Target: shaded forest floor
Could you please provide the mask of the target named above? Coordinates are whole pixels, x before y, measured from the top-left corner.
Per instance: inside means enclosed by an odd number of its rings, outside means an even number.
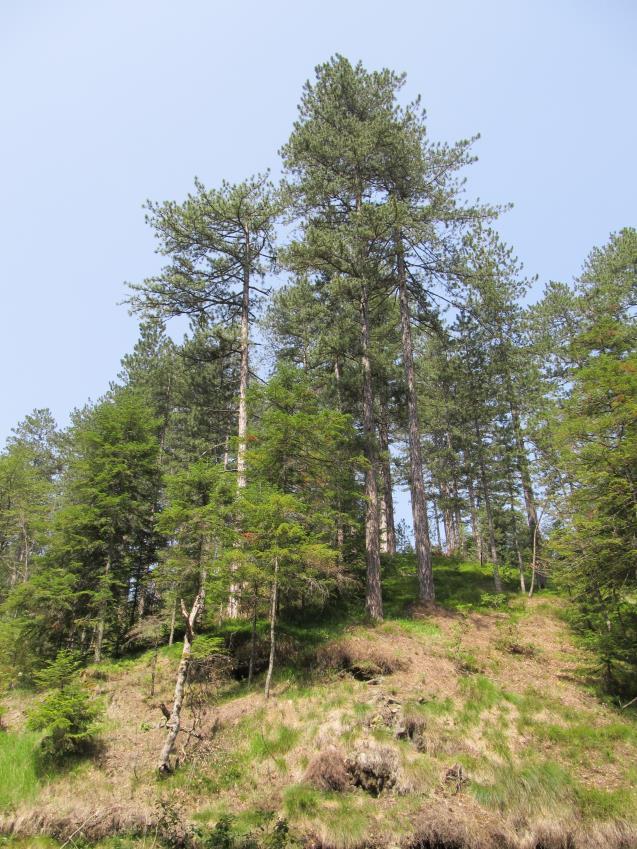
[[[610,707],[597,697],[588,679],[593,660],[576,643],[562,617],[565,600],[547,591],[529,600],[514,593],[514,580],[505,596],[494,596],[489,574],[477,565],[440,558],[435,567],[439,603],[427,609],[409,603],[415,593],[414,564],[404,555],[388,565],[385,583],[386,621],[372,628],[346,614],[301,625],[282,625],[281,653],[273,697],[265,703],[260,678],[252,688],[232,678],[213,688],[206,680],[193,681],[183,726],[196,724],[204,739],[191,738],[173,775],[159,780],[155,767],[164,736],[159,703],[170,703],[180,645],[158,651],[154,696],[150,694],[153,652],[87,669],[84,679],[108,707],[101,745],[95,756],[54,777],[39,776],[33,758],[35,737],[24,732],[24,710],[35,696],[16,691],[5,701],[7,731],[0,740],[0,825],[7,847],[96,845],[121,849],[175,844],[192,828],[209,829],[228,813],[234,834],[271,838],[276,818],[286,818],[292,839],[308,846],[342,849],[391,846],[521,847],[637,847],[637,724],[633,714]],[[236,656],[240,658],[243,632],[233,624]]]

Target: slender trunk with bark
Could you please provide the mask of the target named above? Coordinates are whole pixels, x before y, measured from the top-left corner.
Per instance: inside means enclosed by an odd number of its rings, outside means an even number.
[[[389,441],[389,432],[387,411],[384,405],[381,409],[379,424],[379,439],[381,455],[381,474],[383,485],[383,491],[381,503],[381,515],[384,534],[384,552],[391,555],[396,555],[396,537],[394,516],[393,493]]]
[[[469,500],[470,511],[472,531],[480,564],[482,565],[484,558],[483,542],[478,512],[476,502],[474,487],[471,477],[467,478],[467,488]]]
[[[482,438],[477,421],[474,423],[478,449],[478,453],[480,476],[480,482],[486,515],[490,557],[493,569],[494,584],[496,592],[501,593],[503,589],[502,583],[499,571],[499,563],[495,533],[495,528],[484,460],[482,444]]]
[[[239,396],[238,425],[237,474],[237,486],[243,489],[246,485],[246,455],[247,415],[247,397],[249,377],[249,336],[250,304],[250,260],[249,253],[250,249],[249,234],[246,230],[244,268],[241,315],[240,344],[240,373]]]
[[[442,544],[440,527],[438,507],[436,501],[432,502],[437,544],[438,549],[442,552]]]
[[[520,589],[522,593],[526,593],[524,569],[524,563],[519,544],[518,533],[518,525],[515,510],[516,509],[513,483],[509,472],[508,477],[509,498],[511,514],[513,542],[518,564],[520,583]]]
[[[250,309],[250,234],[246,228],[245,235],[245,252],[243,270],[243,282],[240,337],[240,372],[238,422],[237,473],[237,486],[239,490],[245,488],[247,483],[246,466],[247,408],[247,398],[249,378],[249,331]],[[237,618],[239,611],[239,600],[240,586],[231,578],[227,610],[228,618]],[[237,567],[233,564],[230,569],[232,575],[236,572]]]
[[[257,622],[257,603],[258,599],[256,589],[255,587],[255,591],[253,603],[250,652],[248,672],[248,686],[250,686],[253,678],[256,654]]]
[[[433,601],[435,597],[433,577],[426,501],[423,474],[423,468],[413,351],[411,316],[407,286],[403,242],[398,232],[395,239],[396,245],[397,273],[402,336],[403,360],[407,389],[411,497],[419,590],[419,600],[423,602]]]
[[[105,626],[105,622],[107,607],[107,603],[105,599],[101,602],[98,620],[95,633],[94,658],[95,663],[101,663],[102,648]],[[111,569],[111,558],[109,554],[106,561],[103,578],[104,583],[108,582]]]
[[[175,629],[176,617],[177,601],[176,597],[175,597],[171,614],[168,645],[173,646]]]
[[[270,619],[270,649],[268,666],[265,684],[265,698],[269,699],[274,664],[275,652],[276,621],[278,594],[278,559],[275,559],[274,579],[272,589]]]
[[[205,601],[205,588],[207,573],[205,567],[202,571],[200,587],[189,613],[182,600],[181,607],[186,627],[181,658],[177,672],[172,709],[166,725],[168,731],[164,745],[162,749],[158,766],[159,771],[164,773],[171,772],[170,759],[181,725],[180,719],[191,657],[192,646],[195,636],[194,630],[197,620],[203,609]]]
[[[512,419],[515,442],[515,449],[516,462],[521,481],[529,530],[532,538],[538,523],[537,512],[531,479],[528,466],[528,460],[526,452],[520,419],[519,411],[513,401],[510,401],[510,408]],[[510,386],[508,391],[512,392]]]
[[[384,497],[384,493],[381,493],[379,501],[379,528],[380,552],[384,554],[388,553],[387,540],[387,523],[386,519],[387,515],[387,509]]]
[[[361,298],[360,318],[361,322],[361,361],[363,384],[363,424],[365,440],[365,453],[368,464],[365,473],[365,494],[367,502],[365,528],[365,538],[367,567],[366,586],[366,610],[371,619],[378,621],[383,618],[379,540],[379,510],[378,491],[376,474],[378,464],[375,440],[373,393],[373,386],[370,357],[370,335],[368,293],[367,288],[363,287]]]

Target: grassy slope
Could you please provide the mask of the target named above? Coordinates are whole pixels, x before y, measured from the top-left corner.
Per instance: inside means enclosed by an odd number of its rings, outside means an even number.
[[[159,659],[156,697],[148,698],[151,655],[101,666],[86,677],[108,705],[104,747],[98,758],[38,786],[28,761],[34,738],[18,735],[26,698],[14,696],[6,718],[12,730],[0,747],[0,806],[5,809],[5,823],[23,832],[47,830],[66,835],[85,822],[85,833],[136,828],[161,821],[167,828],[175,817],[211,827],[224,812],[234,814],[237,831],[254,831],[278,816],[286,817],[294,834],[337,849],[432,839],[455,840],[466,846],[562,846],[570,834],[575,846],[636,846],[637,822],[637,722],[601,703],[584,684],[583,668],[589,659],[574,644],[560,616],[564,600],[547,593],[528,601],[511,593],[504,609],[494,609],[489,576],[476,565],[442,560],[436,566],[439,605],[429,611],[408,606],[416,591],[412,562],[398,557],[385,582],[387,619],[375,629],[356,622],[323,622],[311,627],[286,629],[286,646],[303,639],[307,650],[317,648],[323,660],[342,657],[343,646],[361,667],[384,664],[397,670],[370,683],[342,673],[288,666],[279,670],[274,698],[266,705],[260,692],[235,683],[227,686],[208,710],[204,728],[217,718],[221,727],[209,741],[191,746],[181,767],[168,780],[158,781],[153,767],[163,738],[158,703],[169,700],[179,646],[163,651]],[[304,780],[306,769],[318,752],[334,745],[347,756],[367,741],[394,752],[398,767],[398,787],[375,798],[359,788],[342,793],[317,791]],[[22,759],[25,784],[15,790],[14,749]],[[396,739],[396,727],[408,724],[414,739]]]

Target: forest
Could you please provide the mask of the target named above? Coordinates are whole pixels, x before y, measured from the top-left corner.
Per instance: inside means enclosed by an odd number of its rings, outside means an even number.
[[[408,662],[391,654],[435,644],[451,625],[448,661],[467,700],[454,721],[463,740],[482,709],[494,712],[497,700],[475,623],[496,622],[500,650],[536,666],[541,692],[542,640],[558,626],[586,660],[577,680],[606,719],[578,720],[576,703],[542,737],[575,757],[549,769],[501,754],[516,789],[493,803],[497,779],[479,780],[480,764],[443,748],[420,748],[431,769],[448,755],[443,782],[450,805],[465,797],[502,813],[544,798],[556,821],[577,821],[558,837],[510,838],[496,846],[634,846],[634,767],[592,790],[577,773],[589,756],[628,768],[637,746],[637,231],[628,226],[591,250],[569,282],[529,278],[496,227],[508,208],[473,199],[470,180],[476,137],[447,142],[430,139],[422,103],[403,99],[405,76],[389,70],[371,71],[338,55],[318,67],[301,92],[297,116],[280,154],[281,180],[262,172],[210,188],[197,179],[188,197],[144,204],[162,268],[153,276],[126,284],[125,303],[139,319],[139,337],[104,396],[71,413],[70,426],[60,429],[48,409],[35,409],[18,422],[0,455],[0,720],[0,824],[4,833],[41,833],[65,846],[143,830],[133,821],[84,835],[81,817],[64,828],[18,816],[40,787],[73,780],[75,802],[89,770],[119,772],[103,753],[110,735],[137,745],[109,716],[109,682],[138,669],[121,692],[138,686],[149,716],[130,720],[153,736],[143,780],[159,792],[152,841],[131,845],[216,847],[308,845],[341,848],[388,844],[382,828],[352,836],[316,823],[320,806],[343,806],[341,820],[372,819],[350,800],[423,798],[437,789],[400,791],[399,770],[369,766],[379,752],[318,756],[262,821],[237,825],[248,804],[242,796],[192,830],[170,805],[182,793],[218,795],[237,764],[223,759],[210,741],[223,738],[221,708],[236,694],[251,700],[247,720],[279,703],[291,674],[299,693],[309,686],[371,688]],[[303,732],[279,716],[245,757],[285,773],[279,762]],[[414,701],[396,738],[413,740],[442,721],[446,693],[435,703]],[[547,708],[525,692],[505,701],[531,733]],[[404,846],[473,845],[466,835],[430,831]],[[603,837],[572,837],[583,822],[616,831]],[[395,500],[408,491],[412,521],[397,521]],[[217,785],[200,786],[203,759],[215,764]],[[33,766],[33,789],[19,783]],[[426,676],[417,693],[428,699]],[[475,630],[476,645],[461,644]]]

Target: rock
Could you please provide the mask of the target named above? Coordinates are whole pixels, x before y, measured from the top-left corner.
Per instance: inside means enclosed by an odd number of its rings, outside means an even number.
[[[455,764],[446,771],[444,778],[445,785],[455,794],[461,791],[464,786],[469,783],[469,779],[466,774],[464,768],[459,764]]]
[[[389,746],[384,746],[372,740],[362,741],[358,748],[347,758],[346,768],[354,785],[361,788],[372,795],[377,796],[385,790],[392,789],[398,785],[400,768],[398,753]]]

